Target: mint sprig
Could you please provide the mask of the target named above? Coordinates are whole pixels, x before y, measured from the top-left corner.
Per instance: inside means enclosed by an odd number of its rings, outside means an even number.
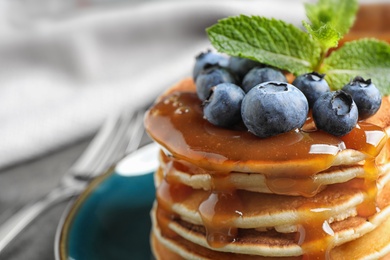
[[[321,47],[321,53],[318,65],[314,70],[318,70],[322,62],[325,58],[330,48],[337,47],[339,41],[350,29],[354,23],[358,7],[358,2],[355,0],[320,0],[315,4],[305,3],[306,15],[310,22],[303,21],[303,25],[311,36],[318,42]]]
[[[326,53],[330,48],[339,46],[338,45],[338,43],[341,38],[341,35],[332,25],[328,24],[324,24],[319,27],[314,27],[305,21],[303,21],[303,25],[307,30],[317,41],[320,44],[321,48],[323,54],[327,54]]]
[[[250,17],[242,15],[238,17],[232,17],[221,20],[215,25],[207,30],[210,39],[216,49],[230,55],[244,57],[248,58],[298,74],[306,72],[316,65],[318,55],[320,55],[320,49],[317,43],[311,39],[309,35],[296,27],[281,20],[271,19],[255,16]]]
[[[329,54],[330,49],[337,46],[339,41],[350,29],[354,22],[358,6],[357,0],[319,0],[317,4],[304,4],[308,21],[303,22],[306,32],[297,27],[280,20],[272,19],[256,16],[248,16],[244,15],[222,19],[218,23],[207,29],[208,36],[212,44],[219,51],[234,56],[247,58],[288,71],[296,75],[316,71],[327,74],[325,78],[328,82],[332,89],[339,89],[356,76],[370,78],[384,95],[390,95],[390,59],[390,45],[384,42],[366,39],[350,42]]]
[[[340,89],[348,82],[357,75],[361,76],[366,79],[371,78],[383,95],[390,95],[390,46],[388,43],[373,39],[362,39],[360,40],[352,41],[345,44],[338,50],[331,53],[329,57],[325,59],[321,71],[322,72],[327,74],[327,79],[335,89]]]
[[[323,48],[323,51],[327,51],[330,47],[336,47],[339,40],[349,31],[355,20],[357,9],[358,11],[358,3],[354,0],[320,0],[315,4],[305,3],[306,15],[310,22],[311,23],[303,22],[303,24],[311,35],[316,38]]]

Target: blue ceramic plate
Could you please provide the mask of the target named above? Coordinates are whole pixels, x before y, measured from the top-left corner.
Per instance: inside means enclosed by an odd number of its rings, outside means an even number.
[[[149,213],[155,196],[155,190],[153,180],[153,174],[158,165],[157,155],[158,147],[154,144],[149,144],[119,162],[114,170],[93,181],[89,186],[66,211],[57,233],[56,254],[56,258],[63,260],[108,259],[112,260],[119,259],[151,259],[152,257],[149,245],[149,239],[151,224]]]

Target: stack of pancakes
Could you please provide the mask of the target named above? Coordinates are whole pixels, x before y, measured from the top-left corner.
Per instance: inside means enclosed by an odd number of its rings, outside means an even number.
[[[361,122],[346,136],[336,137],[313,128],[310,118],[303,129],[264,139],[254,136],[241,126],[230,129],[214,126],[203,119],[201,100],[197,98],[192,80],[187,78],[172,88],[159,99],[146,115],[145,124],[149,135],[161,145],[160,166],[155,176],[157,198],[152,213],[153,226],[151,239],[153,251],[156,259],[378,259],[390,253],[390,185],[390,146],[386,132],[390,127],[390,117],[387,112],[390,106],[389,98],[384,98],[380,111],[366,122]]]

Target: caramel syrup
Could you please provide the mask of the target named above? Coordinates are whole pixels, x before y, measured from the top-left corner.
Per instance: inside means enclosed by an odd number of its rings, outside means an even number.
[[[384,147],[387,141],[387,135],[382,129],[374,125],[364,122],[360,122],[350,133],[342,138],[348,148],[357,150],[367,155],[364,165],[365,174],[364,177],[364,184],[368,192],[364,202],[358,207],[358,216],[367,217],[371,216],[377,212],[376,199],[377,191],[376,182],[380,173],[376,164],[376,158]]]
[[[273,137],[263,139],[255,136],[243,128],[232,129],[216,127],[203,118],[202,105],[196,94],[192,92],[176,92],[162,100],[153,106],[145,118],[145,125],[148,132],[154,140],[161,144],[173,157],[184,160],[210,172],[229,172],[240,169],[244,172],[257,172],[274,176],[307,177],[329,168],[338,152],[345,147],[341,139],[326,133],[319,131],[307,133],[300,131],[293,131]],[[185,113],[175,113],[181,107],[185,107]]]
[[[376,182],[379,172],[375,163],[375,158],[379,153],[386,142],[388,136],[380,127],[362,122],[348,134],[341,138],[330,135],[321,131],[293,131],[273,137],[262,139],[253,135],[246,130],[241,128],[233,129],[220,128],[212,125],[203,118],[201,103],[194,92],[177,92],[157,102],[149,112],[145,120],[147,130],[154,140],[160,143],[175,158],[197,166],[210,174],[213,181],[212,189],[199,206],[198,210],[206,229],[206,236],[210,246],[219,247],[237,240],[237,230],[232,223],[238,218],[245,216],[241,209],[241,201],[234,188],[224,176],[230,171],[239,169],[245,172],[261,173],[265,175],[269,187],[273,192],[287,195],[298,194],[305,196],[314,196],[322,187],[314,185],[313,179],[316,173],[328,169],[339,152],[344,149],[355,149],[367,155],[364,167],[366,172],[363,182],[367,191],[365,201],[358,207],[358,215],[366,217],[373,215],[376,211]],[[330,216],[328,210],[319,208],[315,205],[305,205],[307,216],[300,220],[297,241],[301,246],[304,252],[303,259],[327,259],[333,243],[333,231],[327,221]],[[192,189],[166,177],[162,182],[157,192],[157,198],[162,197],[171,203],[178,202],[193,193]]]
[[[228,243],[231,243],[235,241],[238,233],[238,229],[234,227],[232,222],[237,218],[242,217],[241,203],[240,199],[234,192],[214,191],[209,194],[208,198],[201,203],[198,210],[202,218],[206,231],[206,237],[209,245],[213,247],[222,247]]]
[[[330,216],[330,210],[326,208],[319,208],[314,204],[307,204],[301,207],[305,208],[306,216],[302,218],[298,227],[297,237],[298,243],[302,248],[304,253],[303,259],[328,259],[328,255],[333,244],[332,239],[334,235],[334,232],[327,221]]]

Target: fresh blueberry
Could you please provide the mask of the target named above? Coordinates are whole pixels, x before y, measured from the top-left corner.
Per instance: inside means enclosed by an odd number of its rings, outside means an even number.
[[[330,88],[327,82],[324,80],[325,74],[320,74],[316,72],[311,72],[313,73],[309,73],[298,76],[293,82],[292,84],[302,91],[308,100],[309,106],[311,109],[313,106],[315,101],[323,94],[330,91]]]
[[[302,92],[292,85],[284,82],[265,82],[254,87],[247,93],[243,101],[241,111],[243,121],[249,131],[258,136],[263,138],[272,136],[287,132],[300,127],[304,124],[307,118],[308,110],[308,103],[306,98]]]
[[[245,76],[242,83],[242,87],[247,94],[254,86],[255,86],[264,82],[272,81],[279,82],[287,82],[287,80],[283,73],[280,71],[272,68],[266,67],[264,68],[260,67],[256,67],[252,69],[245,75]]]
[[[209,97],[210,93],[210,89],[218,84],[223,83],[236,83],[235,77],[227,70],[222,68],[215,67],[211,67],[211,68],[205,70],[201,72],[198,76],[196,80],[196,88],[199,99],[203,101],[207,99]]]
[[[208,99],[204,101],[204,108],[203,110],[205,119],[206,119],[211,123],[218,126],[228,127],[236,124],[241,121],[241,106],[245,93],[240,87],[234,84],[230,83],[221,83],[211,88],[211,94]]]
[[[209,49],[208,51],[200,53],[195,59],[195,64],[193,70],[193,77],[194,81],[196,80],[198,76],[201,72],[201,71],[214,66],[227,68],[229,62],[229,58],[226,56],[213,52]]]
[[[379,109],[381,105],[382,99],[380,92],[371,81],[371,79],[365,80],[361,77],[357,76],[351,82],[344,86],[342,90],[346,92],[351,95],[353,99],[357,106],[359,114],[359,119],[362,120],[367,118],[375,114]]]
[[[250,59],[237,57],[230,57],[229,60],[228,69],[238,77],[240,81],[241,81],[248,72],[255,67],[262,67],[264,66],[260,63],[256,61]]]
[[[354,128],[357,123],[358,117],[358,110],[356,105],[351,95],[343,91],[336,91],[334,92],[328,92],[320,96],[314,104],[312,111],[312,116],[317,128],[336,136],[342,136],[347,134]]]

